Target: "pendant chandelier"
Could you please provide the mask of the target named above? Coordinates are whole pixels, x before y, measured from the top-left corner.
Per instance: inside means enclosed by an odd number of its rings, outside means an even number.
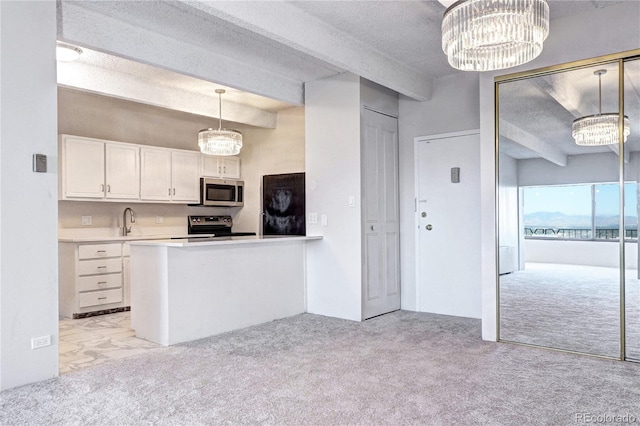
[[[619,113],[602,113],[601,77],[608,71],[604,70],[596,70],[593,74],[598,76],[599,82],[599,110],[598,114],[581,117],[573,121],[572,128],[572,135],[577,145],[586,146],[597,146],[614,144],[618,144],[619,140],[618,136],[619,132]],[[627,138],[630,134],[630,124],[628,116],[623,116],[623,143],[627,141]]]
[[[537,57],[541,52],[549,31],[549,7],[546,0],[460,0],[451,5],[445,12],[442,24],[442,49],[447,55],[449,64],[454,68],[465,71],[487,71],[505,69],[526,63]]]
[[[239,154],[242,147],[242,134],[238,131],[234,130],[222,129],[222,105],[221,96],[226,91],[220,88],[215,90],[219,97],[219,125],[218,129],[209,128],[200,130],[198,134],[198,144],[202,153],[207,155],[226,156],[235,155]]]

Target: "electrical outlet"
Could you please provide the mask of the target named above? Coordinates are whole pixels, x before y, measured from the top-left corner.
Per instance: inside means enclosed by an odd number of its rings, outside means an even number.
[[[47,335],[45,336],[35,337],[31,339],[31,349],[35,349],[44,347],[52,345],[51,344],[51,335]]]
[[[92,216],[82,216],[81,221],[81,223],[83,226],[87,226],[92,225]]]
[[[164,216],[161,216],[160,215],[156,216],[156,218],[155,223],[158,224],[162,224],[164,221]]]
[[[318,218],[317,213],[309,213],[308,219],[308,223],[311,224],[317,224],[318,222]]]

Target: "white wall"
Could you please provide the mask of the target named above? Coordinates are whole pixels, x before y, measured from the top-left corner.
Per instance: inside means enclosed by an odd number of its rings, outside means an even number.
[[[518,181],[521,186],[552,185],[563,184],[579,184],[605,182],[618,182],[619,176],[619,157],[613,152],[608,153],[590,154],[569,157],[567,165],[562,167],[543,159],[534,159],[518,160]],[[624,166],[630,170],[638,170],[638,156],[632,153],[631,161]]]
[[[189,207],[185,205],[162,204],[59,201],[59,227],[65,236],[86,235],[103,235],[115,231],[121,226],[123,208],[130,206],[136,211],[137,219],[132,228],[132,234],[166,234],[185,233],[187,229],[186,215],[231,214],[234,219],[234,231],[259,232],[260,193],[261,175],[304,171],[304,109],[298,107],[278,112],[277,129],[264,129],[231,123],[229,127],[236,128],[243,133],[243,148],[240,153],[242,178],[245,182],[245,207],[238,208]],[[64,88],[59,88],[58,132],[62,133],[132,143],[197,151],[197,131],[211,125],[214,119],[133,102]],[[82,215],[90,215],[93,219],[92,226],[80,228]],[[165,217],[162,224],[155,224],[157,214]]]
[[[270,130],[245,127],[242,131],[245,142],[241,152],[242,179],[245,183],[245,190],[247,194],[244,207],[238,211],[234,218],[234,230],[256,232],[261,228],[262,218],[260,214],[262,176],[268,174],[274,174],[300,172],[305,172],[305,112],[303,107],[297,107],[278,112],[276,129]]]
[[[414,154],[414,138],[419,137],[475,129],[479,127],[478,73],[460,73],[452,76],[436,80],[433,85],[434,89],[432,97],[428,102],[417,102],[404,97],[400,97],[399,134],[399,162],[401,254],[402,309],[417,311],[416,284],[416,247],[414,233],[415,213],[414,209],[415,185]],[[480,271],[469,271],[474,274]]]
[[[637,27],[640,20],[640,2],[630,1],[595,9],[585,13],[552,21],[549,35],[541,55],[535,60],[522,66],[511,69],[480,74],[480,103],[481,153],[482,175],[481,179],[482,207],[482,245],[483,321],[482,328],[484,340],[496,340],[496,257],[495,234],[495,171],[494,124],[494,80],[496,76],[529,70],[638,48],[640,44],[640,32]]]
[[[526,262],[567,264],[572,265],[586,265],[619,268],[620,264],[620,246],[618,241],[578,241],[530,239],[525,239],[525,256]],[[625,243],[625,269],[637,269],[638,261],[638,243]]]
[[[348,197],[353,196],[359,201],[361,188],[360,169],[360,77],[345,73],[330,78],[306,83],[305,89],[306,103],[305,107],[306,163],[306,205],[307,217],[311,212],[327,216],[328,226],[307,224],[307,235],[324,235],[324,240],[307,246],[307,312],[360,321],[361,317],[361,204],[357,200],[355,209],[348,206]]]
[[[514,159],[501,153],[499,159],[500,164],[499,173],[499,246],[513,247],[513,251],[509,250],[503,251],[502,256],[513,255],[511,259],[501,258],[501,271],[505,264],[519,266],[520,243],[520,211],[518,180],[518,162]]]
[[[29,383],[58,376],[57,239],[57,166],[55,41],[56,37],[56,2],[17,2],[1,1],[0,8],[1,75],[0,80],[0,353],[0,389],[6,389]],[[48,159],[48,173],[32,173],[32,157],[34,153],[46,154]],[[31,337],[51,335],[52,345],[34,350],[30,347]]]

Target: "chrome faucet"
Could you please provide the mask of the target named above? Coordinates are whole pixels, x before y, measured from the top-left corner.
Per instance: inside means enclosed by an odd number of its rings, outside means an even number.
[[[127,215],[127,211],[129,211],[130,215],[130,222],[131,224],[135,223],[135,214],[133,210],[128,207],[124,209],[123,216],[123,236],[127,236],[131,231],[131,226],[127,227],[127,221],[126,219]]]

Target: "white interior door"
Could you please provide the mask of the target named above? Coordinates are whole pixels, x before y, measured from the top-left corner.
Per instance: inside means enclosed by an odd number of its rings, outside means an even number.
[[[366,109],[363,116],[362,167],[363,236],[363,251],[364,255],[363,270],[363,299],[362,318],[365,319],[400,309],[399,245],[398,194],[398,129],[397,118],[374,112]]]
[[[481,318],[480,190],[480,139],[478,133],[463,133],[416,140],[417,216],[416,220],[418,272],[417,285],[418,311],[458,316]],[[459,168],[459,182],[456,183],[452,172],[452,168]]]

